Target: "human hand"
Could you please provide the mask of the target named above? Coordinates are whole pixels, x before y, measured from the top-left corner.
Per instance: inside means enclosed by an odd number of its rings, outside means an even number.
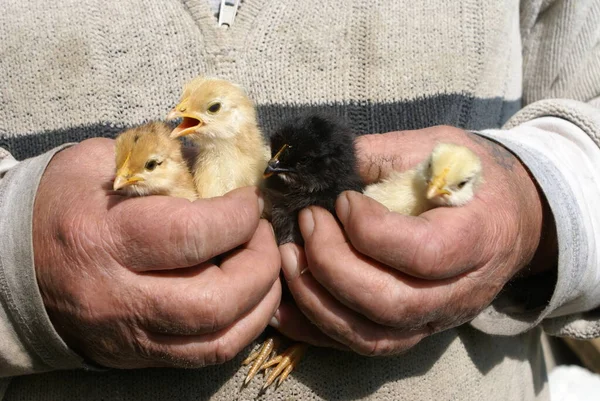
[[[339,197],[336,204],[336,213],[343,227],[326,210],[315,207],[302,211],[299,218],[305,249],[290,244],[280,247],[283,269],[291,292],[298,307],[324,334],[360,354],[369,355],[395,354],[409,349],[427,335],[466,323],[488,306],[507,282],[534,258],[542,233],[543,202],[532,179],[517,158],[500,145],[456,128],[442,126],[413,131],[364,136],[358,139],[357,146],[361,174],[368,184],[377,181],[393,169],[407,170],[426,158],[436,142],[452,142],[468,146],[479,155],[482,161],[485,181],[472,201],[464,207],[433,209],[415,218],[390,212],[377,202],[356,192],[346,192]],[[323,346],[322,335],[314,335],[315,326],[292,332],[286,326],[288,311],[280,309],[276,315],[280,323],[279,330],[300,340]]]
[[[105,139],[92,139],[62,151],[55,156],[42,177],[34,207],[33,232],[36,274],[45,306],[56,330],[71,348],[95,362],[108,367],[131,368],[158,366],[196,367],[224,362],[232,358],[262,332],[279,304],[281,289],[278,278],[280,258],[271,227],[267,221],[259,219],[264,205],[255,188],[241,188],[222,197],[191,202],[183,199],[157,196],[126,199],[111,190],[114,173],[114,141]],[[210,263],[211,257],[223,255],[220,267]]]

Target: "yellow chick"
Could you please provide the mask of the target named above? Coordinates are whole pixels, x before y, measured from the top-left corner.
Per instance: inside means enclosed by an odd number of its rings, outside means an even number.
[[[255,108],[253,103],[239,86],[222,79],[199,76],[186,84],[180,102],[168,115],[167,119],[183,118],[181,124],[172,131],[171,138],[187,136],[199,146],[199,153],[194,166],[194,180],[198,194],[202,198],[217,197],[239,187],[261,184],[262,174],[270,157],[270,151],[258,127]]]
[[[407,215],[418,215],[437,206],[460,206],[466,204],[474,197],[476,189],[483,181],[483,171],[481,162],[478,156],[467,147],[450,143],[440,143],[434,147],[429,157],[414,168],[403,172],[393,171],[390,175],[380,182],[372,184],[366,187],[363,194],[380,202],[391,211]]]
[[[192,201],[198,198],[195,188],[192,175],[183,156],[180,141],[170,138],[171,128],[166,124],[159,122],[152,122],[123,132],[117,137],[115,145],[117,171],[113,185],[113,189],[130,196],[163,195],[184,198]]]

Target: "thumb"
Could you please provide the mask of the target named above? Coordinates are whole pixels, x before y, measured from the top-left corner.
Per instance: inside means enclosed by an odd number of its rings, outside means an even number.
[[[177,198],[148,196],[121,200],[109,210],[108,218],[113,244],[111,251],[116,259],[133,270],[160,270],[193,266],[234,248],[248,241],[257,229],[264,202],[256,187],[244,187],[219,197],[198,200],[191,202]]]

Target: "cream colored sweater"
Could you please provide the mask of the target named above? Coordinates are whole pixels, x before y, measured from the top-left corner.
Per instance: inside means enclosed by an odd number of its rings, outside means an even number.
[[[371,358],[312,347],[300,366],[277,392],[266,392],[265,399],[296,400],[433,400],[548,400],[547,371],[540,343],[541,332],[584,338],[600,335],[600,278],[595,236],[600,223],[588,214],[597,198],[573,184],[573,180],[598,170],[600,135],[600,0],[379,0],[244,0],[232,28],[220,28],[207,0],[3,0],[0,15],[0,374],[0,395],[6,400],[256,400],[261,380],[241,390],[245,369],[238,369],[247,350],[230,363],[193,370],[161,369],[95,371],[83,368],[83,362],[56,334],[45,312],[36,283],[31,243],[32,204],[39,180],[49,160],[61,144],[96,136],[114,137],[122,128],[164,117],[177,100],[183,83],[199,73],[216,74],[243,84],[258,104],[261,123],[267,132],[279,121],[307,108],[327,109],[344,116],[359,133],[376,133],[446,124],[474,130],[500,141],[520,157],[540,183],[557,221],[560,253],[555,276],[527,282],[512,282],[493,304],[469,324],[434,335],[399,357]],[[553,152],[542,145],[562,143],[573,152]],[[586,161],[574,170],[567,166],[579,159]]]

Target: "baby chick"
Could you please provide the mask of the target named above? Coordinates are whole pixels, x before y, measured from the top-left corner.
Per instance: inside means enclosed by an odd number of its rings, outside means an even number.
[[[271,220],[279,245],[292,242],[302,245],[303,241],[299,228],[298,215],[301,210],[313,204],[325,208],[335,216],[335,202],[339,194],[346,190],[362,191],[363,184],[357,172],[357,164],[354,148],[355,135],[335,118],[319,114],[308,114],[296,118],[287,122],[271,136],[270,144],[274,154],[264,171],[265,183],[265,197],[272,205]],[[268,362],[264,362],[278,342],[278,338],[268,338],[261,350],[249,356],[245,363],[255,361],[246,379],[246,384],[260,370],[277,365],[269,375],[263,388],[267,388],[279,375],[279,385],[298,364],[308,345],[302,343],[298,343],[289,348],[281,355]]]
[[[354,143],[355,136],[346,126],[333,117],[320,114],[307,114],[289,121],[273,134],[270,139],[271,147],[275,153],[268,163],[265,173],[265,195],[272,204],[272,222],[279,244],[293,242],[302,245],[303,241],[300,231],[297,217],[300,210],[312,205],[321,206],[335,215],[335,202],[339,194],[346,190],[361,191],[364,185],[357,171]]]
[[[179,103],[168,115],[167,119],[183,118],[181,124],[172,131],[171,138],[187,136],[199,146],[199,153],[194,166],[194,180],[198,194],[202,198],[206,198],[220,196],[238,187],[257,185],[262,181],[262,173],[270,156],[270,152],[258,127],[254,105],[242,89],[233,83],[221,79],[199,76],[185,85],[182,97]]]
[[[128,130],[122,133],[117,137],[115,145],[117,170],[112,189],[131,196],[162,195],[185,198],[191,201],[197,199],[193,178],[182,153],[181,142],[170,138],[171,127],[161,122],[153,122]]]
[[[410,170],[402,172],[394,171],[383,181],[367,186],[364,191],[364,195],[371,197],[386,206],[389,210],[403,214],[416,216],[437,206],[460,206],[469,202],[474,196],[476,190],[483,180],[481,162],[478,156],[467,147],[449,143],[438,143],[427,159]]]

